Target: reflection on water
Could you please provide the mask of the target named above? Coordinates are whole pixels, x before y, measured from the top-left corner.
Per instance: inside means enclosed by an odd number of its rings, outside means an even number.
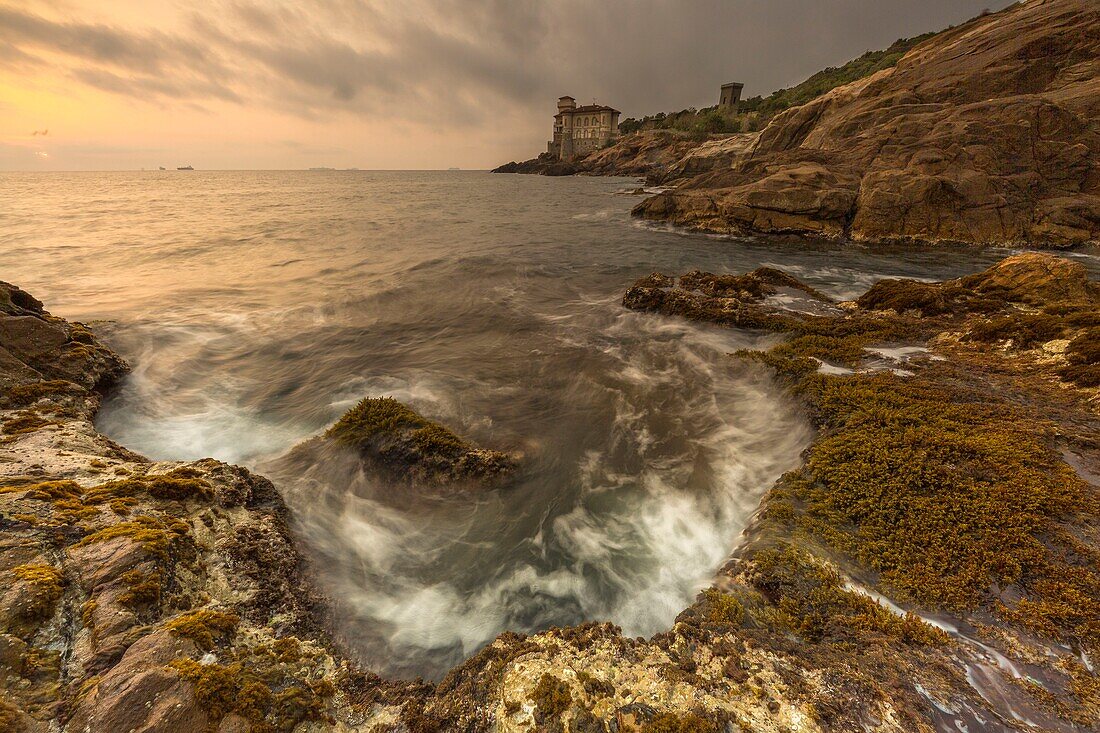
[[[54,313],[74,320],[111,319],[98,328],[136,368],[100,413],[100,429],[132,449],[157,458],[215,457],[270,471],[287,499],[325,588],[337,600],[341,632],[366,663],[382,672],[436,675],[504,629],[531,630],[588,619],[613,620],[629,634],[649,634],[667,627],[729,553],[762,495],[781,472],[794,467],[811,434],[805,420],[764,375],[723,355],[770,337],[623,311],[618,300],[631,281],[654,270],[678,273],[694,267],[734,273],[767,264],[785,269],[837,297],[853,297],[880,276],[948,277],[986,265],[1004,252],[888,249],[763,239],[730,240],[640,226],[627,215],[634,198],[614,194],[631,183],[613,179],[498,176],[474,172],[377,173],[331,172],[0,174],[0,212],[8,244],[0,253],[0,275],[42,298]],[[363,395],[394,396],[487,446],[523,452],[525,466],[516,485],[505,491],[396,506],[356,475],[329,466],[297,466],[291,471],[274,459],[297,442],[321,430]]]

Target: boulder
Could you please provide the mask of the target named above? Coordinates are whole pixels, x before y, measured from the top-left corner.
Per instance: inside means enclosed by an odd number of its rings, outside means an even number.
[[[67,730],[137,731],[143,733],[205,730],[208,723],[207,714],[197,698],[192,684],[181,679],[178,673],[166,665],[176,659],[190,658],[198,652],[197,646],[189,639],[178,637],[167,631],[157,631],[133,643],[116,666],[110,669],[88,693],[78,698],[73,715],[67,726]]]

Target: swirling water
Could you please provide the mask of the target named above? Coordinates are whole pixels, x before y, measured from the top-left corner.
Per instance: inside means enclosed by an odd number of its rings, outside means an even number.
[[[173,172],[0,174],[0,278],[25,287],[61,317],[91,322],[135,369],[101,409],[99,428],[129,448],[158,459],[218,458],[273,472],[322,587],[337,603],[337,631],[367,665],[382,672],[436,676],[504,630],[528,631],[586,620],[612,620],[630,634],[650,634],[666,628],[730,553],[763,494],[782,472],[794,467],[812,436],[807,421],[766,375],[724,355],[776,337],[624,311],[618,301],[631,281],[656,269],[675,274],[694,268],[737,273],[765,264],[781,267],[837,297],[854,297],[881,276],[944,278],[980,268],[1004,256],[1005,251],[868,247],[788,239],[728,239],[645,226],[630,218],[629,179],[500,176],[478,172]],[[507,490],[394,504],[367,487],[315,466],[297,474],[279,473],[273,459],[326,426],[365,395],[391,395],[487,446],[520,451],[525,463],[517,484]]]

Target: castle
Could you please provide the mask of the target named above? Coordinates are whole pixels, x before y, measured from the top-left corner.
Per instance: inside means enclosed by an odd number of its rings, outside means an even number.
[[[578,107],[573,97],[563,96],[557,102],[558,113],[554,116],[553,140],[548,143],[548,153],[557,159],[565,161],[584,156],[608,144],[618,136],[618,129],[620,112],[609,106],[593,104]]]

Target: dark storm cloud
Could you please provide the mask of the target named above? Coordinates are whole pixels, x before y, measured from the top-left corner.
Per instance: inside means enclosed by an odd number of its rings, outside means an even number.
[[[966,20],[990,4],[992,0],[778,0],[766,3],[755,0],[624,0],[618,3],[601,0],[411,0],[383,3],[360,0],[304,0],[293,5],[252,0],[231,0],[210,10],[195,12],[172,32],[76,21],[61,21],[11,6],[0,6],[0,64],[54,65],[79,82],[116,94],[201,105],[211,99],[266,106],[313,119],[340,112],[388,119],[461,126],[548,113],[557,95],[570,93],[582,101],[597,98],[632,114],[714,104],[718,84],[735,79],[746,83],[746,94],[765,93],[897,39]],[[994,10],[1009,3],[992,2]]]

